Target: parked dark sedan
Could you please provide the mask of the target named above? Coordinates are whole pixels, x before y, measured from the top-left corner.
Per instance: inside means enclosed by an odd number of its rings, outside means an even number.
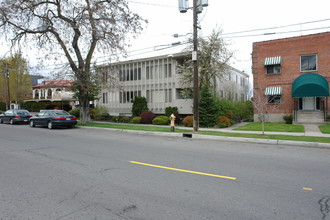
[[[63,110],[42,110],[40,113],[35,116],[30,118],[29,123],[30,127],[34,127],[39,125],[42,126],[46,126],[50,129],[57,127],[64,127],[71,128],[75,125],[77,124],[76,117]]]
[[[18,123],[29,123],[29,120],[32,116],[29,111],[28,111],[24,109],[16,109],[14,110],[9,110],[0,115],[0,123],[9,123],[12,125]]]

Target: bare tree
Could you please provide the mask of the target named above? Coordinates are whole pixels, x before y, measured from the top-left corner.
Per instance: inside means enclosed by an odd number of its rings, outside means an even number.
[[[206,87],[210,88],[213,93],[215,93],[216,85],[216,79],[221,80],[224,76],[228,67],[228,61],[233,57],[233,52],[229,50],[227,45],[223,38],[221,38],[222,30],[218,28],[219,29],[214,29],[211,35],[205,39],[200,37],[199,42],[199,52],[198,56],[199,60],[199,87],[201,88]],[[181,68],[182,69],[181,80],[183,88],[191,88],[193,80],[193,72],[192,63],[191,59],[187,59],[182,63]],[[193,49],[189,47],[185,50],[190,51]]]
[[[2,35],[11,40],[12,45],[22,45],[22,43],[29,43],[38,48],[48,50],[47,56],[51,56],[53,52],[62,51],[72,70],[76,79],[75,88],[77,92],[81,110],[81,118],[82,122],[86,122],[90,120],[89,111],[89,102],[99,91],[92,75],[91,67],[93,55],[97,52],[111,54],[115,54],[119,51],[124,51],[126,38],[134,36],[142,30],[142,24],[144,21],[140,16],[130,11],[126,0],[119,1],[107,0],[2,0],[0,8],[0,25]]]
[[[265,95],[264,94],[264,90],[259,88],[255,88],[257,89],[254,89],[254,94],[252,99],[252,103],[254,107],[255,111],[258,115],[258,117],[262,124],[262,135],[264,135],[265,131],[265,123],[268,119],[270,113],[271,114],[276,111],[275,110],[279,108],[280,105],[276,104],[274,104],[270,105],[269,102],[270,101],[268,97]]]

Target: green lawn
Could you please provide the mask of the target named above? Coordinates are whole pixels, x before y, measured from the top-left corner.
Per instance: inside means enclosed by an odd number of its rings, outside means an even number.
[[[106,123],[88,123],[82,124],[84,123],[78,123],[78,126],[80,126],[97,127],[106,128],[120,129],[127,130],[133,130],[144,131],[163,132],[170,132],[170,126],[166,127],[151,126],[145,125],[140,125],[124,124]],[[175,132],[181,132],[179,133],[186,132],[191,132],[191,130],[177,129],[176,127]]]
[[[304,132],[304,126],[300,125],[287,124],[283,123],[277,123],[271,122],[273,123],[267,122],[265,124],[265,131],[284,132]],[[262,126],[261,122],[252,122],[248,124],[234,129],[234,130],[249,131],[262,131]]]
[[[301,136],[279,135],[274,135],[264,134],[266,135],[258,134],[235,133],[212,131],[199,131],[198,134],[208,135],[232,137],[249,138],[267,139],[282,140],[299,141],[308,142],[330,143],[330,138],[326,137],[319,137]],[[100,127],[117,129],[130,130],[149,131],[154,132],[170,132],[170,127],[163,127],[143,125],[122,124],[100,123],[85,123],[87,124],[78,123],[78,127],[79,126]],[[193,132],[190,130],[180,129],[176,128],[175,131],[176,133]],[[329,131],[330,133],[330,126],[328,126]]]
[[[326,137],[320,137],[304,136],[300,136],[280,135],[274,135],[264,134],[266,135],[259,134],[255,134],[237,133],[217,132],[209,131],[205,132],[203,131],[198,132],[201,134],[209,135],[222,136],[231,137],[250,138],[265,139],[282,140],[295,141],[310,142],[329,143],[330,143],[330,138]]]
[[[328,125],[323,125],[319,126],[320,131],[325,134],[330,134],[330,124],[326,124]]]

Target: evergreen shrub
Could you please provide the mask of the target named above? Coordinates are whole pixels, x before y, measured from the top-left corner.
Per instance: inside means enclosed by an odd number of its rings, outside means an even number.
[[[129,117],[125,116],[126,117],[122,117],[120,120],[120,122],[125,123],[129,123],[130,119]]]
[[[78,118],[80,117],[80,109],[79,108],[75,108],[71,110],[68,112],[72,115],[73,115]]]
[[[140,124],[141,122],[141,117],[135,117],[132,119],[132,123],[135,124]]]
[[[166,116],[159,116],[157,117],[152,120],[152,124],[157,125],[168,125],[169,123],[169,118]]]
[[[146,98],[144,97],[135,97],[133,102],[132,109],[132,114],[133,118],[135,116],[140,116],[141,113],[144,112],[148,111],[147,102]]]
[[[286,124],[292,124],[293,120],[293,115],[286,115],[284,116],[283,117],[283,118]]]

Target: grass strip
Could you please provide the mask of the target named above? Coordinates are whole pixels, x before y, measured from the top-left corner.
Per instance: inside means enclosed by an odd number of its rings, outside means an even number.
[[[220,136],[232,137],[247,138],[265,139],[280,140],[296,141],[309,142],[329,143],[330,143],[330,138],[326,137],[305,136],[294,136],[286,135],[266,134],[264,135],[260,134],[232,133],[223,132],[209,131],[199,131],[199,134],[209,135]]]
[[[171,126],[166,127],[148,126],[141,125],[123,124],[102,123],[78,123],[78,126],[94,127],[109,128],[117,129],[130,130],[146,131],[159,132],[171,132],[170,127]],[[179,129],[178,130],[176,127],[175,132],[179,133],[186,132],[191,132],[191,130]]]
[[[269,122],[265,122],[265,131],[284,132],[304,132],[304,126],[302,125],[298,125],[281,123]],[[245,125],[234,129],[234,130],[249,131],[262,131],[262,123],[260,122],[252,122],[250,123]]]
[[[264,134],[266,135],[258,134],[236,133],[212,131],[199,131],[198,134],[229,137],[249,138],[266,139],[281,140],[296,141],[309,142],[330,143],[330,138],[326,137],[322,137],[300,136],[280,135],[268,134]],[[85,123],[87,124],[78,123],[78,126],[95,127],[108,128],[128,130],[148,131],[153,132],[170,132],[170,127],[145,126],[143,125],[122,124],[102,123]],[[177,127],[175,130],[176,133],[192,132],[192,130],[178,129]]]
[[[330,125],[326,124],[328,125],[320,125],[319,128],[322,133],[326,134],[330,134]]]

